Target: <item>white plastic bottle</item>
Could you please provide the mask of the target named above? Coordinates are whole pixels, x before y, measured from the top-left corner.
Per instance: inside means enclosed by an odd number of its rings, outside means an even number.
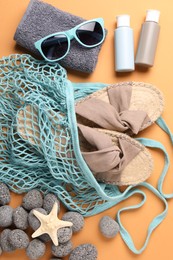
[[[115,70],[118,72],[126,72],[133,71],[134,69],[134,41],[133,30],[130,26],[130,16],[125,14],[124,15],[120,15],[116,17],[117,21],[117,28],[115,29],[115,33],[114,37],[115,41]]]

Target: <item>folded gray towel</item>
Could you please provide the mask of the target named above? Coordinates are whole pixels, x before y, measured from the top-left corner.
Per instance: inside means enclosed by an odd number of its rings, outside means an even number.
[[[18,26],[14,36],[14,40],[21,46],[27,49],[33,53],[40,56],[40,54],[34,45],[36,41],[48,35],[56,32],[68,30],[85,21],[83,18],[76,16],[58,9],[48,4],[38,0],[31,0],[25,13],[21,21]],[[83,72],[90,73],[94,70],[98,59],[98,55],[102,45],[92,48],[86,48],[81,45],[75,40],[71,42],[71,47],[69,52],[67,56],[59,62],[64,67]]]

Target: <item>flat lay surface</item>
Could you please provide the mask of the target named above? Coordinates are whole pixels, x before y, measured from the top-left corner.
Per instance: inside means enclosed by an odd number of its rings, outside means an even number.
[[[125,81],[132,81],[149,83],[157,87],[163,94],[165,102],[164,110],[162,116],[173,133],[173,125],[172,114],[173,108],[172,104],[173,88],[172,66],[173,50],[173,39],[172,30],[173,26],[172,3],[160,0],[156,1],[146,0],[139,1],[135,0],[128,1],[112,0],[103,1],[95,0],[96,1],[86,0],[81,1],[75,0],[47,0],[46,2],[64,11],[83,18],[89,20],[100,17],[104,18],[105,27],[108,31],[106,38],[101,48],[95,70],[90,74],[86,74],[82,72],[77,72],[71,69],[67,69],[68,78],[73,82],[99,82],[113,84]],[[85,224],[83,228],[80,232],[73,234],[72,241],[74,248],[87,242],[92,244],[98,249],[98,260],[132,260],[137,259],[141,260],[152,259],[160,260],[165,259],[171,260],[173,257],[172,245],[173,237],[173,199],[168,200],[169,211],[165,219],[152,234],[147,247],[142,254],[136,255],[132,253],[124,242],[119,233],[113,238],[105,238],[99,229],[99,223],[102,217],[107,216],[115,218],[118,210],[128,206],[135,205],[141,201],[141,196],[134,195],[133,197],[122,202],[101,213],[94,216],[85,218]],[[134,31],[134,51],[136,53],[141,26],[144,21],[147,9],[159,9],[161,13],[159,22],[161,29],[154,64],[154,66],[148,69],[144,68],[137,68],[131,72],[115,72],[114,55],[114,31],[116,27],[116,16],[122,14],[129,14],[131,18],[131,27]],[[31,54],[26,49],[19,46],[13,39],[16,29],[29,4],[29,0],[0,0],[0,7],[1,20],[0,25],[0,57],[7,56],[14,53],[22,54],[27,53]],[[147,198],[146,202],[141,208],[122,213],[121,216],[122,223],[132,236],[135,245],[137,249],[141,248],[145,241],[149,224],[153,218],[164,210],[164,205],[158,198],[142,186],[141,190],[145,191]],[[163,186],[164,193],[173,193],[173,148],[167,135],[155,124],[153,124],[139,133],[136,137],[143,137],[153,139],[162,143],[165,147],[170,157],[170,165],[166,179]],[[149,149],[154,159],[154,168],[147,182],[157,188],[158,180],[164,165],[164,155],[159,151],[155,149]],[[12,259],[17,260],[28,260],[24,248],[14,252],[1,254],[1,259],[4,260]],[[9,205],[15,208],[22,204],[22,195],[12,194],[12,199]],[[51,258],[50,244],[48,242],[45,254],[40,260],[47,260]],[[59,214],[59,220],[67,210],[61,204],[61,210]]]

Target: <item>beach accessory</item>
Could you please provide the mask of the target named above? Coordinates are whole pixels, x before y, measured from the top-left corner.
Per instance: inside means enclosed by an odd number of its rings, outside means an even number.
[[[1,60],[0,69],[1,76],[0,79],[0,134],[1,161],[0,165],[1,181],[7,184],[14,192],[19,193],[26,192],[37,188],[44,192],[50,192],[56,194],[61,201],[71,210],[76,211],[84,215],[92,215],[115,204],[114,197],[117,203],[124,198],[124,193],[120,192],[117,186],[107,185],[98,183],[89,169],[80,152],[77,127],[75,116],[74,101],[84,97],[93,91],[99,90],[101,84],[95,84],[88,88],[74,91],[72,83],[67,78],[66,71],[58,64],[48,64],[44,61],[39,61],[33,58],[29,55],[12,55]],[[22,136],[20,129],[20,123],[23,128],[23,119],[25,121],[26,130]],[[129,191],[126,189],[125,194]]]
[[[115,71],[118,72],[129,72],[134,71],[135,68],[134,63],[134,35],[133,30],[130,26],[130,15],[124,14],[120,15],[117,15],[116,18],[117,23],[117,27],[114,32],[114,51],[115,59],[114,57],[115,63]]]
[[[87,164],[97,180],[106,183],[117,185],[135,185],[140,183],[146,180],[150,175],[153,169],[153,163],[152,158],[148,150],[137,141],[123,134],[114,131],[95,129],[78,124],[79,130],[79,141],[80,149],[85,160]]]
[[[122,82],[104,88],[92,94],[81,100],[76,103],[75,110],[77,114],[77,120],[82,124],[98,127],[98,126],[106,129],[113,130],[130,134],[130,135],[135,134],[146,128],[155,122],[160,116],[163,110],[164,102],[163,95],[160,90],[153,85],[141,82]]]
[[[47,36],[35,42],[35,46],[41,54],[45,60],[52,62],[58,61],[62,59],[69,53],[70,45],[70,41],[75,38],[76,41],[83,46],[87,48],[92,48],[97,46],[102,43],[105,37],[105,33],[103,25],[103,20],[102,18],[98,18],[92,20],[86,21],[82,23],[67,31],[62,32],[58,32]]]
[[[71,83],[67,78],[65,70],[58,64],[49,64],[44,61],[39,61],[33,58],[29,55],[11,55],[0,60],[0,160],[0,167],[1,181],[7,184],[10,189],[17,193],[22,193],[37,188],[45,193],[51,192],[55,194],[68,209],[78,212],[85,216],[90,216],[101,212],[136,194],[142,195],[142,202],[132,207],[124,208],[118,211],[118,222],[120,226],[120,233],[125,242],[134,253],[139,254],[146,248],[149,239],[154,229],[162,222],[166,215],[168,208],[167,203],[161,193],[148,183],[144,182],[139,185],[145,187],[153,192],[164,204],[164,208],[163,212],[153,219],[149,227],[146,240],[142,248],[137,251],[130,236],[121,223],[120,218],[121,211],[129,210],[141,207],[145,201],[145,193],[133,185],[128,187],[122,193],[116,185],[105,184],[96,180],[84,160],[80,150],[77,127],[75,112],[75,103],[92,93],[105,87],[105,84],[99,83]],[[17,119],[17,115],[21,115],[25,120],[28,138],[24,138],[19,133],[20,125]],[[157,146],[154,143],[144,139],[139,141],[151,147]],[[166,175],[167,165],[161,176]],[[38,127],[34,127],[35,122],[39,122]],[[27,110],[28,106],[33,109],[31,111]],[[164,182],[162,177],[160,183]],[[38,108],[34,112],[34,107]],[[19,112],[23,111],[24,115]],[[37,114],[39,118],[35,118]],[[57,140],[54,136],[58,136]],[[56,146],[59,147],[58,152]]]
[[[158,10],[149,9],[146,13],[146,17],[144,22],[142,25],[138,44],[135,61],[135,64],[139,66],[147,67],[151,67],[154,65],[154,61],[158,42],[160,31],[159,19],[160,17],[160,11]]]
[[[15,41],[21,46],[30,52],[42,58],[42,56],[35,46],[34,43],[47,36],[58,32],[62,32],[70,30],[75,27],[82,23],[89,22],[82,18],[61,10],[51,5],[41,1],[37,0],[31,0],[24,15],[23,16],[16,30],[14,37]],[[82,39],[80,39],[80,44],[77,40],[70,41],[70,48],[68,54],[62,59],[58,61],[63,67],[75,70],[84,72],[89,73],[93,72],[96,66],[98,58],[99,53],[101,49],[102,43],[93,48],[85,48],[88,43],[84,42],[81,46]],[[102,34],[102,30],[100,24],[101,20],[97,20],[97,24]],[[103,41],[104,34],[102,39]]]
[[[48,215],[43,214],[36,210],[33,210],[33,214],[37,217],[41,224],[39,228],[32,234],[33,239],[34,238],[46,233],[47,234],[48,234],[53,242],[54,245],[58,246],[58,240],[57,233],[60,228],[69,227],[70,227],[74,224],[68,221],[64,221],[57,218],[58,208],[58,206],[57,202],[55,202],[51,211]]]
[[[95,129],[78,124],[79,132],[79,143],[81,152],[87,164],[97,180],[106,183],[119,185],[134,185],[146,180],[151,174],[153,167],[153,162],[149,151],[137,141],[123,134],[114,131]],[[17,122],[17,131],[20,136],[32,145],[40,146],[39,121],[39,112],[37,106],[28,106],[24,107],[19,110],[16,118]],[[65,131],[61,126],[61,131],[64,132],[64,137],[61,141],[60,139],[55,125],[51,127],[51,131],[54,136],[55,148],[57,156],[59,158],[59,142],[65,143]],[[50,110],[50,117],[55,113]],[[31,114],[34,115],[31,123]],[[70,159],[71,155],[67,155]]]

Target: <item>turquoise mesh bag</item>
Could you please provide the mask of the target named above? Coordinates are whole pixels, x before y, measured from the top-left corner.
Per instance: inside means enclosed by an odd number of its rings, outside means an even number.
[[[163,212],[153,219],[148,229],[147,237],[143,247],[139,250],[136,249],[130,236],[121,223],[120,216],[121,212],[141,207],[145,201],[145,193],[135,187],[129,186],[124,192],[120,192],[117,186],[97,182],[92,173],[83,159],[79,148],[79,144],[76,120],[74,108],[76,101],[97,90],[105,86],[105,84],[99,83],[71,83],[67,78],[66,72],[59,64],[48,64],[44,61],[39,61],[28,55],[19,55],[18,54],[0,59],[0,177],[1,181],[7,184],[11,190],[17,193],[23,193],[35,188],[39,189],[45,193],[51,192],[57,195],[64,205],[70,210],[77,211],[85,216],[90,216],[96,214],[105,210],[135,194],[143,195],[143,200],[139,204],[119,210],[117,216],[117,220],[120,225],[120,232],[123,239],[130,249],[137,254],[141,253],[145,248],[152,232],[160,223],[165,217],[167,213],[167,203],[163,196],[153,187],[149,184],[145,183],[140,184],[152,191],[158,198],[164,202],[165,208]],[[153,144],[151,141],[145,142],[149,147]]]
[[[77,84],[72,85],[67,79],[66,71],[59,65],[49,65],[45,62],[38,61],[28,55],[12,55],[2,59],[0,63],[0,119],[1,135],[0,139],[1,151],[0,171],[1,177],[1,181],[6,182],[13,192],[20,193],[36,188],[44,192],[52,192],[58,195],[59,199],[64,203],[67,208],[77,211],[84,215],[90,215],[95,214],[106,209],[122,200],[130,188],[125,193],[121,193],[116,186],[100,184],[96,181],[83,159],[80,153],[74,108],[74,100],[77,100],[95,91],[105,84],[88,85],[82,88]]]

